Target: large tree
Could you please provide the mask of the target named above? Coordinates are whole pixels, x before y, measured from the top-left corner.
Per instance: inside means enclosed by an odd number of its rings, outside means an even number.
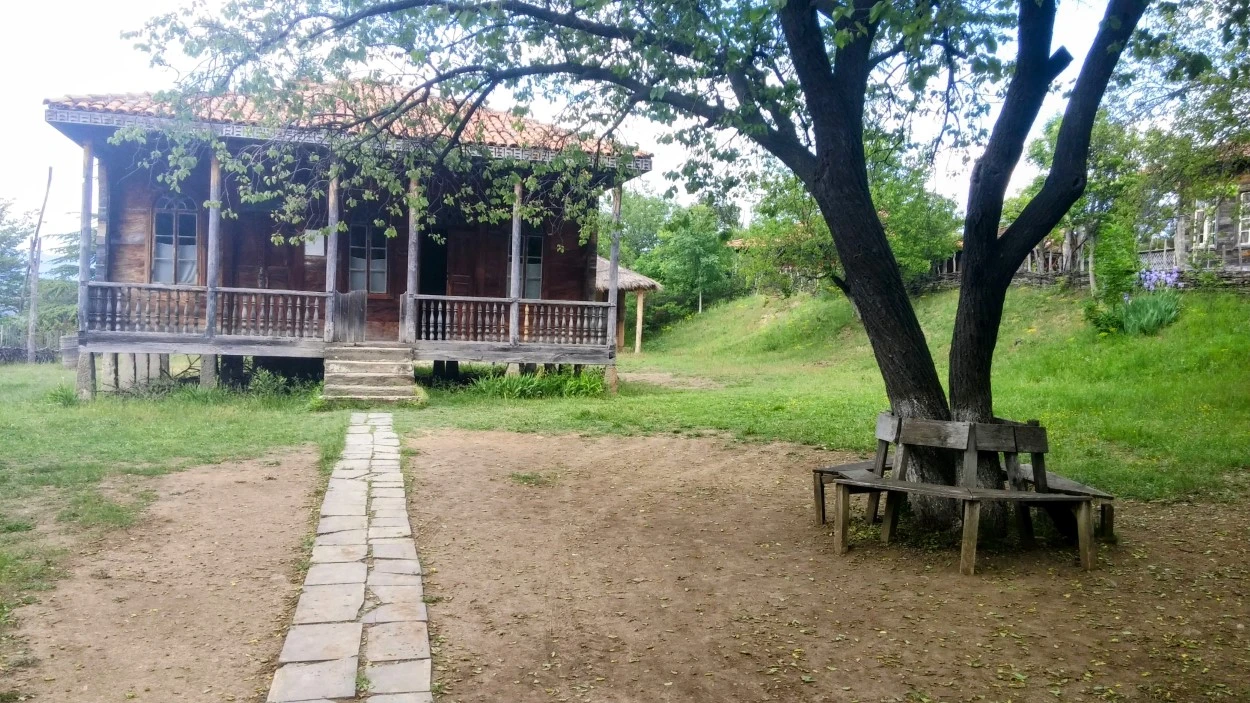
[[[229,0],[224,6],[161,17],[150,25],[143,40],[161,61],[162,47],[181,46],[201,63],[184,87],[189,92],[237,89],[288,95],[303,84],[365,79],[409,86],[400,100],[350,126],[387,121],[431,97],[449,98],[462,121],[499,88],[523,106],[541,101],[567,105],[578,125],[611,137],[626,118],[636,114],[668,127],[666,134],[696,155],[682,170],[688,178],[710,179],[713,161],[740,162],[752,147],[769,153],[791,170],[818,205],[836,246],[849,294],[861,312],[894,411],[905,416],[983,421],[992,419],[991,366],[1008,283],[1024,258],[1053,228],[1085,190],[1091,129],[1109,80],[1149,0],[1107,0],[1103,20],[1071,90],[1045,182],[1017,219],[1000,234],[1000,218],[1008,183],[1044,101],[1073,59],[1066,49],[1052,47],[1058,0],[758,0],[743,2],[608,0]],[[984,151],[972,170],[964,235],[964,270],[950,353],[948,400],[872,197],[864,138],[867,131],[895,135],[905,144],[917,122],[940,126],[941,139],[962,144],[984,136]],[[912,464],[929,479],[952,479],[952,467],[937,458]],[[1000,103],[992,124],[986,122],[991,96]]]

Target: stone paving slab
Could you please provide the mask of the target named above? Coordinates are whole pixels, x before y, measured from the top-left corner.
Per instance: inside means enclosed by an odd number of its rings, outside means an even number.
[[[428,657],[421,660],[390,663],[371,663],[366,666],[366,676],[369,681],[371,692],[384,694],[424,692],[429,691],[431,682],[431,661]],[[369,699],[376,703],[377,697]]]
[[[279,663],[325,661],[358,656],[363,624],[355,622],[303,625],[295,625],[289,630],[279,657]]]
[[[271,703],[342,703],[347,699],[383,703],[431,703],[432,665],[420,566],[407,511],[406,489],[400,465],[400,438],[393,430],[390,413],[352,413],[345,448],[327,483],[308,573],[267,699]],[[367,690],[357,690],[358,684],[367,684]]]
[[[373,540],[369,544],[374,559],[406,559],[413,560],[417,559],[416,549],[411,539],[395,539],[391,540]]]
[[[347,562],[345,563],[336,563],[314,564],[309,568],[305,581],[305,585],[352,584],[364,583],[368,566],[362,562]]]
[[[314,564],[322,563],[349,562],[361,561],[365,559],[368,549],[366,545],[325,545],[321,546],[314,546],[310,561]]]
[[[366,638],[365,655],[369,662],[403,661],[430,657],[426,622],[411,621],[409,622],[393,622],[371,625],[365,629]],[[403,689],[383,692],[410,692],[418,689]]]
[[[364,602],[364,584],[336,584],[305,586],[296,608],[293,621],[297,624],[355,621]]]
[[[268,703],[290,703],[331,698],[348,698],[355,695],[358,664],[357,656],[318,663],[294,663],[282,665],[275,673],[273,684],[267,699]]]

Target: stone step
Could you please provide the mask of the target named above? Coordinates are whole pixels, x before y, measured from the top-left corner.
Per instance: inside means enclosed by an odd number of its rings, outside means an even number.
[[[330,375],[344,373],[374,373],[413,376],[413,365],[412,361],[367,360],[326,360],[325,365],[325,374]]]
[[[323,398],[365,398],[401,396],[411,400],[416,394],[416,386],[374,385],[348,385],[332,384],[328,382],[323,389]]]
[[[325,377],[325,384],[329,386],[411,386],[414,381],[411,371],[404,373],[336,373],[326,372]]]

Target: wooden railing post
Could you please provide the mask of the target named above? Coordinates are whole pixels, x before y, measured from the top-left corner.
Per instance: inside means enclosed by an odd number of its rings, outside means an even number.
[[[622,188],[618,185],[613,191],[613,201],[608,300],[608,343],[609,361],[604,375],[610,392],[615,394],[617,390],[617,372],[616,367],[618,302],[621,213]]]
[[[420,220],[421,212],[419,208],[420,188],[417,178],[411,178],[409,186],[408,234],[408,250],[406,292],[402,302],[403,318],[399,337],[401,341],[412,342],[416,340],[416,296],[419,292]]]
[[[339,203],[338,180],[337,176],[332,178],[329,184],[327,198],[327,225],[328,231],[326,245],[325,276],[325,289],[327,293],[326,304],[326,315],[324,325],[324,340],[328,342],[333,341],[335,333],[335,325],[338,259],[338,251],[339,237],[338,229],[339,219]]]
[[[81,195],[78,305],[79,350],[76,383],[77,395],[82,399],[93,399],[95,392],[95,372],[94,355],[81,349],[88,326],[89,305],[88,284],[90,277],[92,246],[92,208],[94,156],[92,143],[88,140],[83,147],[83,179]]]
[[[521,259],[522,255],[521,238],[521,214],[523,190],[522,185],[519,181],[514,188],[514,203],[512,219],[511,242],[511,268],[509,322],[509,342],[513,345],[519,344],[520,328],[519,321],[520,299],[522,292],[521,274],[522,270]]]

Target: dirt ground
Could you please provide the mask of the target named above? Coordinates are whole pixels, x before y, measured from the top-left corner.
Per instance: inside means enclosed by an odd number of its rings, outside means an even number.
[[[651,371],[647,372],[622,372],[618,375],[621,381],[645,383],[672,389],[691,390],[701,390],[722,388],[723,384],[707,378],[692,376],[679,376],[668,372]]]
[[[438,431],[410,439],[415,477],[412,512],[425,565],[440,703],[480,701],[708,702],[765,701],[936,701],[1250,700],[1250,651],[1246,628],[1250,510],[1246,505],[1121,504],[1117,513],[1120,545],[1101,547],[1098,570],[1086,574],[1077,568],[1074,548],[982,549],[976,577],[960,577],[953,545],[880,547],[873,530],[857,522],[852,555],[836,557],[829,531],[813,524],[809,468],[841,458],[798,446],[733,443],[723,439],[576,437]]]
[[[98,703],[124,701],[210,703],[263,700],[289,616],[289,602],[298,589],[296,577],[301,543],[310,532],[310,508],[316,479],[316,456],[310,451],[294,451],[277,458],[217,465],[188,470],[151,480],[155,499],[135,526],[109,534],[73,558],[69,574],[35,604],[17,610],[18,636],[29,649],[15,658],[0,691],[15,690],[31,700],[64,703]]]

